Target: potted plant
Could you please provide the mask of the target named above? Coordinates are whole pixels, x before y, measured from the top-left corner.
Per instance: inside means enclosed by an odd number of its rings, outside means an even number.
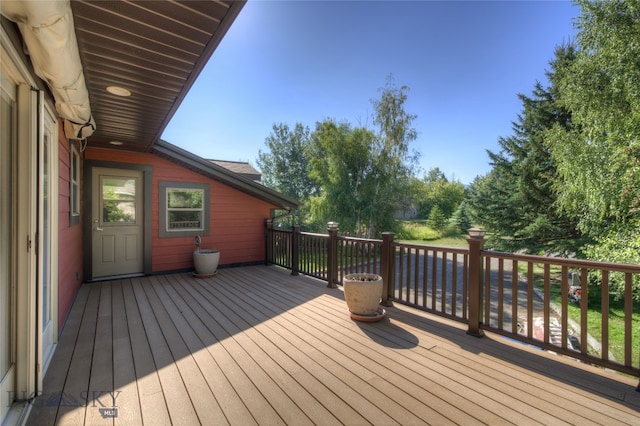
[[[195,244],[196,248],[193,253],[193,257],[195,270],[194,275],[198,277],[206,277],[216,275],[220,255],[219,251],[214,249],[200,249],[201,241],[201,236],[195,236]]]
[[[362,273],[347,274],[342,279],[345,298],[348,308],[351,313],[351,318],[362,321],[378,321],[385,315],[385,311],[379,305],[381,300],[383,288],[383,280],[381,276],[376,274]]]

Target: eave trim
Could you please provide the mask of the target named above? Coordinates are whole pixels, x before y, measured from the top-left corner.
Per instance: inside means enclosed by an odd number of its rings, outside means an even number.
[[[295,210],[299,208],[300,202],[285,195],[264,186],[238,174],[228,170],[192,153],[167,142],[163,140],[159,140],[152,148],[151,154],[164,158],[193,170],[205,176],[235,188],[254,197],[270,203],[281,209],[290,210]]]

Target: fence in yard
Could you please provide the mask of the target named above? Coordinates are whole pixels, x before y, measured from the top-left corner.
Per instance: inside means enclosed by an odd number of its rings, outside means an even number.
[[[304,274],[327,281],[329,288],[341,284],[344,275],[356,272],[374,273],[383,276],[384,286],[381,303],[385,305],[400,303],[468,324],[467,334],[481,337],[488,330],[519,341],[581,360],[640,377],[640,306],[633,299],[639,290],[640,266],[541,256],[497,252],[483,249],[484,237],[482,230],[470,230],[467,248],[435,247],[394,241],[394,233],[383,233],[383,240],[339,236],[337,224],[330,222],[327,234],[300,232],[298,227],[288,230],[274,228],[268,223],[266,229],[266,261],[291,270],[293,274]],[[614,280],[618,285],[610,286]]]

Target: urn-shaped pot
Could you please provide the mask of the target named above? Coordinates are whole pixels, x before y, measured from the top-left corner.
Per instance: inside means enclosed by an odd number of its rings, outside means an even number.
[[[377,314],[381,299],[383,288],[383,280],[381,276],[376,274],[363,273],[347,274],[343,278],[343,287],[345,298],[349,311],[355,314],[363,316],[372,316]]]

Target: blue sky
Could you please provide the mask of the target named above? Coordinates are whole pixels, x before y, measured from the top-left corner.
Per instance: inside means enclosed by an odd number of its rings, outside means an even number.
[[[491,169],[486,150],[498,151],[498,137],[512,135],[511,124],[522,109],[517,93],[530,95],[536,81],[546,82],[545,74],[556,46],[575,38],[574,20],[580,9],[568,1],[287,1],[249,0],[192,88],[163,134],[163,139],[206,158],[249,162],[255,166],[259,150],[268,151],[265,143],[274,123],[287,123],[292,127],[299,122],[313,129],[316,122],[328,118],[372,127],[372,99],[376,99],[391,73],[396,85],[410,87],[405,110],[418,116],[413,124],[419,135],[411,147],[421,154],[420,165],[424,172],[437,166],[450,178],[468,184],[478,175],[485,175]]]

